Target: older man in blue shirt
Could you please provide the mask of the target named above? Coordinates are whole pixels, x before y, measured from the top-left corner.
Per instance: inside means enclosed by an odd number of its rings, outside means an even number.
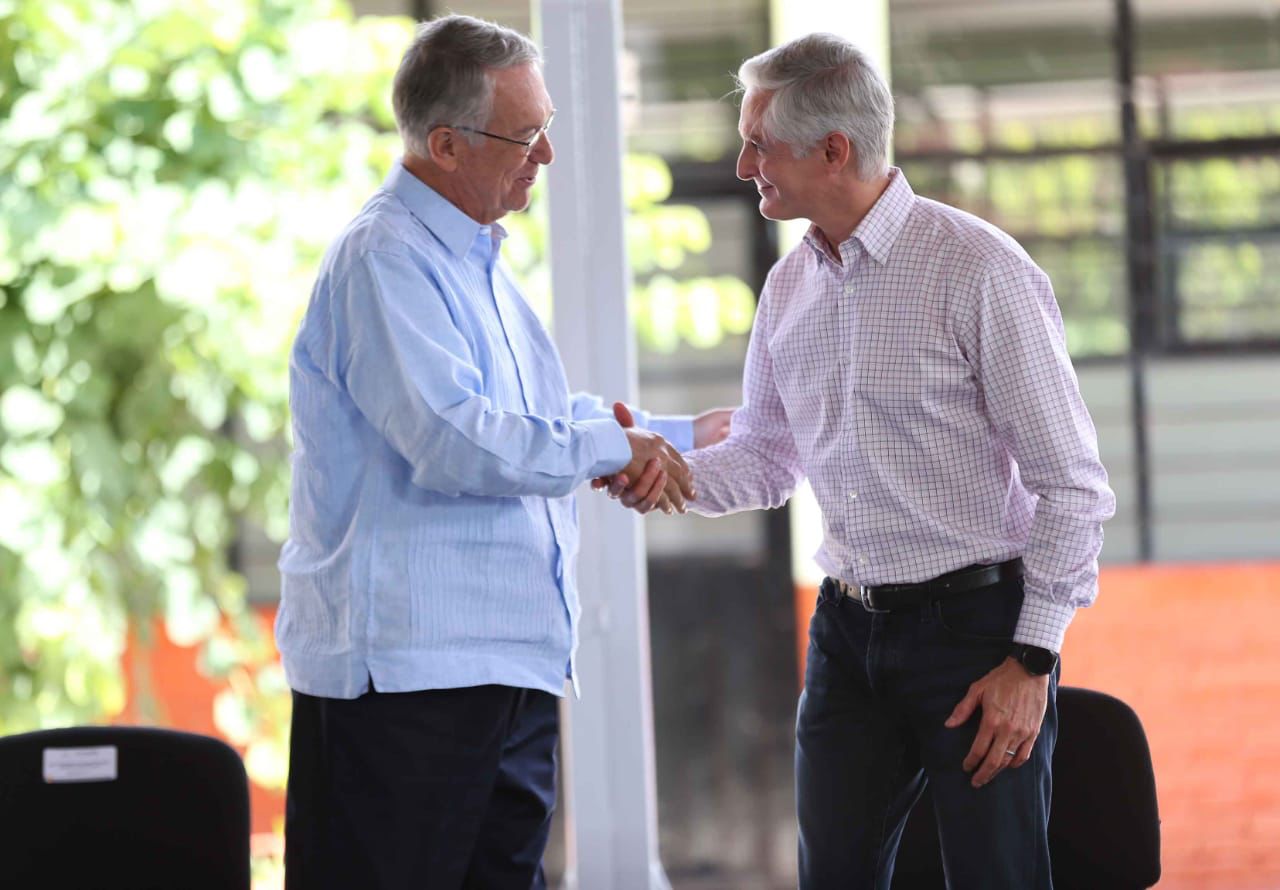
[[[586,479],[617,474],[642,481],[626,502],[640,511],[681,509],[694,492],[679,452],[723,434],[725,412],[707,412],[696,419],[638,416],[625,428],[596,396],[570,395],[556,348],[499,261],[502,215],[525,208],[539,169],[554,159],[546,131],[554,112],[540,73],[538,51],[523,35],[461,15],[424,25],[400,65],[392,97],[405,149],[403,161],[329,249],[292,351],[290,374],[295,441],[290,535],[279,561],[284,590],[275,632],[294,699],[286,836],[286,880],[289,888],[543,887],[541,864],[553,804],[558,697],[573,677],[579,606],[573,571],[579,536],[572,492]]]

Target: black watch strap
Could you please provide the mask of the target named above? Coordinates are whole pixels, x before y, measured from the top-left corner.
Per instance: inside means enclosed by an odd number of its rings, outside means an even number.
[[[1057,666],[1059,658],[1058,653],[1048,649],[1027,644],[1016,643],[1012,646],[1011,656],[1020,663],[1031,676],[1042,676],[1051,673]]]

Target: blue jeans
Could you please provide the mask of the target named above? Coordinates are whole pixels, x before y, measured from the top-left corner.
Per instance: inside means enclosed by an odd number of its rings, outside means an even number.
[[[811,625],[805,686],[798,709],[795,763],[800,840],[800,889],[819,890],[889,889],[896,853],[907,816],[929,782],[932,791],[948,888],[1047,890],[1052,887],[1047,835],[1051,790],[1051,759],[1057,731],[1056,694],[1058,671],[1051,678],[1046,716],[1030,760],[1020,768],[1003,770],[983,788],[974,789],[961,765],[977,733],[981,710],[960,728],[947,729],[943,723],[973,683],[1001,663],[1007,655],[1022,603],[1022,580],[1011,580],[892,613],[870,613],[830,580],[824,581]]]

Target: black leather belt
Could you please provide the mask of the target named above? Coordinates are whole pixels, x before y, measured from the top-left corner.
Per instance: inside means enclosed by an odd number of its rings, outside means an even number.
[[[1024,575],[1022,558],[1015,558],[999,564],[971,566],[941,575],[933,579],[919,583],[869,586],[848,584],[837,579],[833,579],[844,594],[860,602],[868,612],[890,612],[913,607],[944,596],[973,590],[1005,581],[1016,580]]]

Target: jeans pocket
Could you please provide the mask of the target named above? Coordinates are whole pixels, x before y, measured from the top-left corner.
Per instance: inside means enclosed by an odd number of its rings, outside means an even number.
[[[998,583],[985,588],[940,599],[934,602],[933,611],[940,627],[951,637],[957,640],[979,644],[1007,644],[1011,641],[1020,614],[1023,596],[1023,581],[1018,580]]]

